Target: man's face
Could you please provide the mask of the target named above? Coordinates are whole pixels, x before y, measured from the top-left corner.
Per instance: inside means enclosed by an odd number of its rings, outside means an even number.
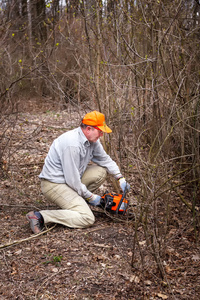
[[[96,142],[102,135],[103,137],[103,133],[102,131],[90,126],[88,126],[87,129],[87,134],[86,136],[89,142]]]

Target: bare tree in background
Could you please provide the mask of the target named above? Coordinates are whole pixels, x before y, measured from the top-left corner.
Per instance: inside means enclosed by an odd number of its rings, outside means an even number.
[[[45,42],[47,38],[47,34],[46,27],[44,24],[46,19],[46,7],[45,0],[30,0],[30,7],[31,19],[32,33],[33,39],[39,40],[40,41]]]

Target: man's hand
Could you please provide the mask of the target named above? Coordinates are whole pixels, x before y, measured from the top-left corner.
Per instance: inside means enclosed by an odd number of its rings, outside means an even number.
[[[127,192],[130,191],[130,184],[126,182],[125,178],[123,177],[119,179],[119,183],[121,188],[124,193],[125,189]]]
[[[95,206],[99,205],[100,204],[101,196],[94,194],[93,194],[87,199],[90,205]]]

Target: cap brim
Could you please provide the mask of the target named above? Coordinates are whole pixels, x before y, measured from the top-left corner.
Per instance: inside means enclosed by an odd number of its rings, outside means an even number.
[[[95,126],[97,127],[102,131],[106,133],[110,133],[113,131],[106,125],[102,126]]]

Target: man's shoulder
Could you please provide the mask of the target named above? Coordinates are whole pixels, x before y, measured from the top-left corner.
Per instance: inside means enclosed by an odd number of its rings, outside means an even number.
[[[82,132],[82,131],[79,126],[78,128],[77,128],[67,131],[61,135],[57,138],[58,143],[61,143],[65,145],[66,146],[78,146],[83,142],[84,142],[85,137]]]
[[[78,133],[78,128],[74,128],[74,129],[69,130],[63,133],[59,136],[58,137],[57,139],[59,140],[60,139],[64,139],[72,136],[76,136]]]

